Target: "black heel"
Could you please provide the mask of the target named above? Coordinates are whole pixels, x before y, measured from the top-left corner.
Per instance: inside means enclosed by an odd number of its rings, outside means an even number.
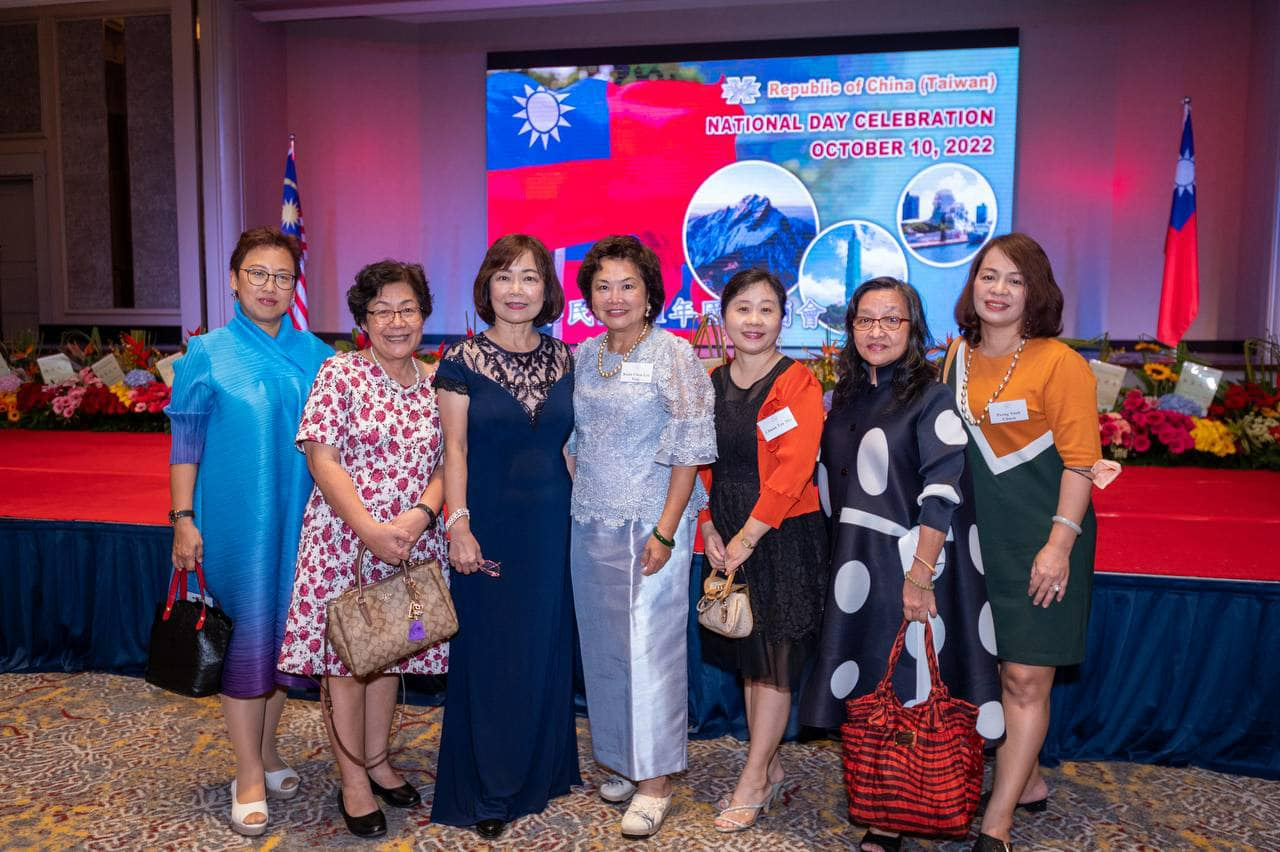
[[[353,817],[346,812],[342,791],[340,786],[337,795],[338,808],[349,832],[357,837],[368,838],[380,837],[386,834],[387,828],[385,816],[381,810],[377,809],[369,814]]]
[[[1043,813],[1047,811],[1047,807],[1048,795],[1040,799],[1023,803],[1019,803],[1015,806],[1015,810],[1021,810],[1028,813],[1037,814]],[[988,790],[981,794],[975,816],[980,817],[984,815],[988,806],[992,791]]]
[[[972,848],[972,852],[1012,852],[1013,848],[1012,844],[981,832]]]
[[[389,805],[398,808],[409,808],[414,807],[421,803],[421,797],[418,791],[407,782],[396,788],[385,788],[378,784],[370,775],[369,782],[373,793]]]

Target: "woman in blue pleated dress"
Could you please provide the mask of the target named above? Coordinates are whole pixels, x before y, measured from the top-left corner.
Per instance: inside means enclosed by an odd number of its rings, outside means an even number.
[[[233,632],[224,662],[222,705],[237,765],[231,788],[231,823],[234,830],[249,837],[264,833],[268,822],[267,796],[287,799],[298,792],[299,777],[278,755],[274,736],[287,695],[282,687],[295,682],[275,668],[290,599],[303,508],[313,483],[303,457],[293,447],[293,437],[313,379],[332,349],[309,332],[296,330],[285,316],[293,297],[301,254],[297,241],[269,228],[243,232],[230,259],[229,285],[236,300],[235,315],[227,326],[190,339],[186,355],[176,362],[172,399],[166,411],[172,425],[170,522],[174,525],[173,565],[188,570],[201,561],[211,593],[233,621]]]
[[[486,254],[474,284],[475,311],[491,327],[451,348],[441,360],[436,380],[445,447],[445,486],[453,596],[461,628],[452,641],[432,822],[474,828],[486,839],[501,835],[509,821],[544,810],[549,800],[580,784],[573,703],[574,618],[569,573],[569,501],[571,484],[564,451],[573,427],[573,359],[566,345],[536,330],[560,315],[565,299],[550,255],[540,241],[526,235],[508,235],[496,241]]]

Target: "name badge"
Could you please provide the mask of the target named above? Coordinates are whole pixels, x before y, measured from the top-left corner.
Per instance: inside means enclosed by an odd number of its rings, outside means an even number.
[[[757,423],[758,427],[767,442],[797,427],[798,424],[789,407],[784,408]]]
[[[619,381],[626,383],[652,383],[654,364],[650,362],[623,362]]]
[[[990,405],[988,410],[990,422],[994,424],[1000,424],[1024,421],[1029,419],[1025,400],[1011,400],[1007,401],[994,402]]]

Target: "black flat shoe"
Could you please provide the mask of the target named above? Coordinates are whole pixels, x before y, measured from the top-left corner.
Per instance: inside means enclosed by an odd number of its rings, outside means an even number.
[[[860,851],[865,844],[873,844],[879,846],[885,852],[899,852],[903,839],[901,834],[894,836],[887,835],[877,832],[873,829],[869,829],[859,842],[858,847]]]
[[[486,819],[475,823],[474,828],[479,835],[487,839],[494,839],[499,837],[504,833],[507,823],[499,819]]]
[[[366,838],[380,837],[386,834],[387,828],[385,816],[379,808],[368,814],[352,817],[346,811],[341,788],[339,788],[337,796],[338,808],[349,832],[357,837]]]
[[[1020,810],[1034,814],[1044,813],[1047,809],[1047,795],[1043,798],[1027,802],[1018,803],[1015,807],[1015,811]],[[985,814],[991,795],[991,791],[987,790],[981,794],[975,815],[979,817]]]
[[[991,836],[981,832],[972,848],[972,852],[1012,852],[1013,848],[1012,844]]]
[[[380,785],[370,776],[369,781],[373,793],[384,801],[388,805],[399,808],[409,808],[414,807],[421,803],[421,797],[418,791],[407,782],[396,788],[385,788]]]

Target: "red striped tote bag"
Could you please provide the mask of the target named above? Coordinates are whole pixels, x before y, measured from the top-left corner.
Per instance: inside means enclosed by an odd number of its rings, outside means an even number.
[[[905,708],[892,688],[892,676],[904,648],[907,622],[903,622],[896,637],[884,676],[873,692],[847,702],[847,722],[841,726],[844,770],[851,820],[858,824],[915,835],[964,836],[977,808],[983,774],[983,740],[976,730],[978,710],[974,704],[952,697],[941,679],[929,624],[925,624],[924,642],[931,680],[930,698],[918,705]]]

